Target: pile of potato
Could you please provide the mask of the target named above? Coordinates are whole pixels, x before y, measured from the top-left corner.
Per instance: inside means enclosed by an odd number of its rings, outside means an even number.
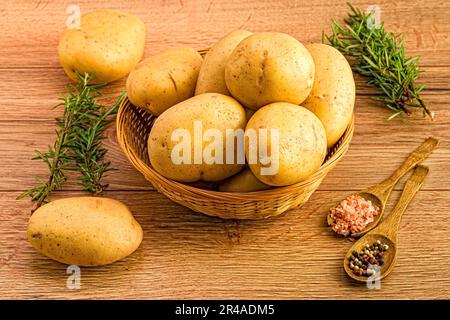
[[[302,181],[318,170],[325,158],[328,149],[337,142],[344,132],[352,116],[355,98],[355,86],[351,69],[345,58],[335,48],[322,44],[302,45],[299,41],[287,34],[271,32],[252,33],[244,30],[234,31],[220,40],[211,48],[203,59],[197,51],[188,47],[171,48],[139,62],[142,57],[145,43],[145,28],[143,22],[135,16],[110,10],[100,10],[83,16],[81,20],[82,30],[66,29],[62,34],[58,49],[61,62],[67,74],[76,80],[75,72],[95,73],[94,82],[110,82],[121,78],[129,73],[126,85],[128,98],[134,105],[145,109],[158,117],[153,126],[148,142],[150,160],[154,169],[167,178],[186,183],[205,181],[219,183],[219,190],[245,192],[266,189],[272,186],[285,186]],[[223,162],[209,163],[194,161],[190,163],[175,163],[170,156],[178,144],[171,139],[175,129],[184,128],[194,135],[194,121],[201,121],[203,131],[213,128],[219,129],[225,138],[227,129],[242,130],[279,129],[277,173],[271,174],[260,174],[268,164],[263,161],[248,163],[249,156],[248,144],[243,151],[236,146],[235,155],[244,154],[247,162],[226,164],[226,144],[223,140]],[[204,151],[212,141],[205,141],[204,137],[197,137],[195,143],[191,143],[191,160],[194,156],[194,145],[200,143]],[[269,149],[274,148],[269,141]]]
[[[82,30],[66,29],[62,34],[58,49],[61,62],[67,74],[75,79],[75,72],[95,73],[94,82],[110,82],[121,78],[128,74],[126,89],[129,100],[135,105],[144,109],[158,117],[151,130],[148,145],[150,160],[154,169],[167,178],[186,183],[205,181],[219,184],[218,190],[244,192],[266,189],[272,186],[286,186],[302,181],[318,170],[325,158],[328,149],[339,140],[351,120],[355,98],[355,86],[351,69],[344,56],[331,46],[320,44],[304,45],[290,35],[273,32],[252,33],[244,30],[238,30],[229,34],[212,46],[204,58],[195,49],[188,47],[171,48],[139,62],[143,54],[145,39],[145,28],[143,22],[135,16],[110,10],[100,10],[83,16],[81,20]],[[171,138],[174,131],[182,127],[194,135],[195,121],[201,121],[203,132],[212,128],[218,129],[225,138],[227,129],[244,130],[277,129],[279,133],[278,147],[269,144],[268,149],[278,148],[278,171],[273,174],[261,174],[263,168],[267,167],[267,161],[250,162],[248,144],[243,151],[236,146],[235,157],[245,153],[246,162],[226,163],[226,144],[223,140],[223,162],[209,163],[196,161],[175,163],[171,156],[178,143]],[[191,148],[190,160],[194,158],[194,145],[201,143],[202,150],[208,149],[211,142],[197,136]]]
[[[158,116],[151,130],[148,142],[149,157],[153,168],[163,176],[178,181],[188,183],[203,181],[219,182],[219,191],[246,192],[266,189],[272,186],[286,186],[302,181],[318,170],[325,158],[328,148],[333,146],[343,134],[352,116],[355,98],[355,86],[351,69],[343,55],[330,46],[322,44],[303,45],[290,35],[272,32],[251,33],[242,29],[231,33],[216,43],[207,53],[203,59],[197,51],[189,47],[172,48],[144,60],[130,72],[126,85],[128,98],[133,104]],[[184,128],[194,136],[194,121],[201,121],[203,131],[212,128],[220,129],[225,138],[227,129],[257,130],[263,128],[276,128],[279,133],[278,161],[279,170],[273,174],[261,174],[261,169],[268,165],[260,159],[255,163],[225,163],[226,144],[223,140],[223,163],[185,162],[176,164],[170,156],[179,141],[173,141],[172,134],[177,128]],[[196,137],[204,151],[211,141]],[[248,143],[245,150],[235,150],[237,159],[239,152],[245,152],[247,162],[249,158]],[[188,158],[192,160],[194,156],[194,141],[191,145],[191,154]]]

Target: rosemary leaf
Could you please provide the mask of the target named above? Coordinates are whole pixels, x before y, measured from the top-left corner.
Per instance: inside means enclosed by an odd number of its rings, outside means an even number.
[[[112,121],[108,118],[117,113],[118,107],[124,98],[126,93],[123,93],[117,102],[112,108],[107,110],[103,107],[96,108],[94,118],[89,113],[85,116],[87,121],[79,124],[76,128],[77,139],[75,139],[72,147],[75,151],[73,157],[76,166],[75,170],[81,174],[79,181],[83,187],[83,190],[98,194],[108,187],[106,184],[102,184],[101,180],[107,172],[113,170],[109,168],[110,163],[103,160],[107,150],[102,147],[101,141],[105,139],[105,132],[106,126]]]
[[[79,80],[77,84],[68,84],[65,89],[66,95],[60,98],[62,102],[55,107],[64,106],[63,116],[56,119],[57,128],[55,141],[53,145],[49,145],[46,151],[35,150],[36,155],[32,160],[41,160],[48,166],[49,174],[47,180],[37,177],[37,185],[23,192],[17,199],[28,197],[37,203],[35,209],[47,202],[50,195],[53,191],[61,189],[63,184],[67,181],[66,171],[79,171],[82,176],[78,179],[83,189],[94,193],[98,193],[106,189],[108,185],[100,183],[105,173],[111,170],[110,163],[103,160],[107,151],[101,146],[101,141],[105,139],[104,130],[111,121],[110,117],[117,113],[118,106],[125,96],[124,92],[117,103],[110,109],[98,104],[96,100],[101,94],[97,89],[107,84],[88,85],[94,75],[83,75],[77,74]]]
[[[352,65],[353,70],[366,77],[368,83],[377,87],[384,97],[372,97],[378,101],[382,101],[387,108],[391,109],[393,113],[387,120],[391,120],[397,117],[411,114],[411,108],[419,108],[432,119],[434,115],[420,96],[420,92],[426,87],[424,84],[416,85],[419,75],[419,56],[405,57],[404,36],[391,33],[384,30],[384,22],[378,27],[371,26],[372,17],[370,13],[366,14],[351,4],[347,3],[351,11],[342,25],[333,19],[330,35],[322,33],[322,42],[328,41],[334,47],[349,58]]]

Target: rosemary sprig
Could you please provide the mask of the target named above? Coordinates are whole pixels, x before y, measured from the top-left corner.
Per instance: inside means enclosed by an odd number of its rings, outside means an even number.
[[[100,193],[108,187],[107,183],[102,185],[101,180],[106,173],[111,170],[109,161],[104,161],[104,156],[107,151],[102,145],[102,141],[106,138],[105,133],[105,129],[112,121],[110,116],[116,114],[118,107],[126,95],[123,93],[116,104],[112,108],[108,109],[101,106],[95,105],[95,113],[93,117],[88,117],[86,122],[76,128],[77,139],[75,139],[72,148],[74,152],[73,157],[76,166],[76,170],[82,174],[78,178],[84,190],[97,194]]]
[[[384,94],[371,99],[383,102],[385,106],[395,112],[387,119],[390,120],[396,117],[411,114],[411,108],[421,108],[424,114],[433,119],[433,114],[419,94],[427,85],[416,85],[419,74],[419,56],[405,57],[404,37],[385,31],[383,22],[379,27],[374,26],[373,19],[371,13],[366,14],[349,3],[347,4],[351,10],[344,22],[343,26],[334,20],[332,22],[332,31],[330,35],[322,34],[322,42],[328,41],[331,45],[350,58],[353,70],[368,78],[367,82],[377,87]]]
[[[117,108],[124,97],[124,93],[115,106],[110,109],[98,104],[96,100],[101,94],[97,89],[107,84],[88,85],[93,76],[86,74],[82,76],[78,74],[79,82],[75,85],[70,84],[66,88],[66,96],[61,98],[62,102],[55,107],[64,106],[63,116],[56,119],[57,124],[56,139],[53,146],[49,146],[46,152],[36,150],[36,155],[32,160],[42,160],[48,165],[49,175],[47,181],[37,177],[38,185],[24,192],[16,198],[20,199],[30,195],[32,201],[36,201],[36,209],[46,202],[51,193],[62,188],[62,184],[67,181],[66,171],[73,170],[81,172],[80,182],[85,190],[96,193],[103,191],[107,186],[99,182],[105,173],[110,170],[110,163],[103,160],[106,150],[101,146],[101,142],[104,138],[104,128],[112,121],[108,118],[117,112]]]

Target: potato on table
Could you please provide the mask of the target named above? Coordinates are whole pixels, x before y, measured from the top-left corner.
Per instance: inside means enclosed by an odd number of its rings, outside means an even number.
[[[58,52],[61,64],[69,77],[74,80],[78,80],[76,73],[84,74],[85,72],[90,74],[95,73],[92,83],[98,83],[111,82],[126,76],[142,58],[144,50],[145,38],[145,28],[144,24],[138,17],[128,14],[111,10],[100,10],[83,15],[80,20],[80,29],[72,29],[66,28],[61,35],[59,41]]]
[[[244,106],[255,110],[270,103],[283,101],[298,104],[302,103],[310,93],[314,79],[314,65],[312,57],[303,45],[296,39],[286,34],[265,32],[254,34],[241,41],[231,55],[225,68],[225,79],[227,87],[234,98],[241,102]]]
[[[314,61],[316,70],[314,83],[311,93],[302,105],[316,114],[319,118],[324,126],[327,136],[327,144],[330,149],[340,138],[345,131],[352,117],[355,100],[355,84],[351,68],[345,57],[336,49],[328,45],[322,44],[311,44],[306,46]]]
[[[143,108],[147,110],[155,115],[159,115],[172,106],[193,96],[194,94],[199,71],[202,63],[202,58],[198,52],[189,47],[180,47],[178,48],[171,48],[144,60],[135,67],[129,74],[126,85],[126,89],[129,100],[136,106]]]
[[[97,266],[109,264],[127,256],[138,248],[143,238],[142,228],[134,218],[128,207],[116,200],[99,197],[73,197],[53,201],[41,207],[33,213],[28,224],[28,240],[37,250],[52,259],[65,264],[74,264],[82,266]]]

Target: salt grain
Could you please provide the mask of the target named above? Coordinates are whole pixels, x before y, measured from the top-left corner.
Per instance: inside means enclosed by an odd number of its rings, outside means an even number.
[[[334,208],[330,209],[331,214],[330,215],[333,220],[331,226],[334,231],[339,234],[346,235],[350,233],[356,233],[362,231],[369,223],[373,222],[375,217],[379,214],[379,208],[371,203],[373,202],[358,195],[353,195],[342,201],[339,205]]]

